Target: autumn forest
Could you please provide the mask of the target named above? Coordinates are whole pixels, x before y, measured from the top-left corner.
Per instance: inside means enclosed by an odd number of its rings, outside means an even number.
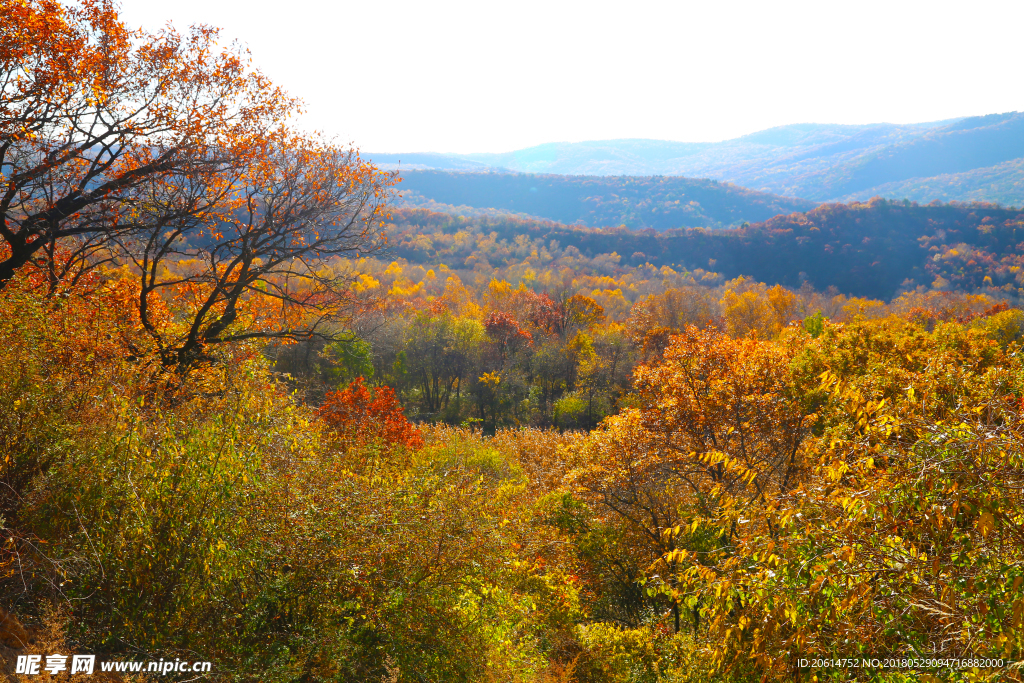
[[[695,179],[480,174],[465,181],[466,193],[426,198],[427,182],[459,183],[461,174],[425,176],[407,193],[402,172],[382,169],[355,150],[289,124],[303,104],[276,87],[236,45],[224,48],[214,28],[134,30],[107,1],[0,0],[0,658],[5,680],[89,681],[95,674],[59,669],[33,676],[23,665],[28,655],[93,654],[98,660],[210,661],[208,674],[171,674],[174,680],[575,683],[673,683],[771,681],[1021,681],[1024,633],[1024,212],[996,204],[883,199],[821,204]],[[498,200],[540,186],[536,210]],[[97,680],[151,681],[162,676],[97,672]],[[482,187],[496,199],[481,208],[462,203]]]

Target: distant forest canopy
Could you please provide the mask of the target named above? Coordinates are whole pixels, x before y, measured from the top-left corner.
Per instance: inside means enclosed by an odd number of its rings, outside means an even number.
[[[457,216],[420,209],[396,209],[389,230],[393,255],[410,263],[432,267],[441,264],[454,270],[479,271],[482,278],[497,268],[523,273],[518,280],[534,287],[527,274],[564,267],[572,271],[613,277],[646,266],[696,272],[698,280],[748,276],[758,281],[796,288],[806,283],[820,290],[834,287],[845,294],[889,300],[902,291],[921,286],[943,290],[984,291],[994,296],[1017,297],[1024,294],[1024,212],[983,204],[936,204],[924,206],[875,198],[868,203],[826,204],[807,212],[779,216],[742,228],[715,230],[692,228],[663,231],[616,228],[597,229],[505,216]]]
[[[784,126],[717,143],[687,143],[653,140],[617,140],[571,143],[551,143],[503,154],[369,154],[381,166],[406,169],[487,170],[605,176],[683,176],[715,179],[770,193],[824,202],[862,200],[875,196],[916,201],[986,201],[1015,206],[1024,205],[1024,113],[1011,112],[921,124],[878,124],[855,126],[824,124],[799,124]]]
[[[1005,206],[1022,206],[1024,195],[1024,157],[999,164],[960,173],[951,173],[925,178],[915,178],[887,183],[876,187],[870,192],[855,193],[854,200],[876,195],[886,197],[908,197],[917,199],[926,198],[930,201],[985,201],[998,203]]]
[[[444,204],[503,210],[568,224],[579,223],[594,227],[611,225],[661,230],[683,227],[699,227],[719,228],[766,220],[776,214],[810,210],[815,202],[772,195],[717,181],[674,177],[612,177],[413,171],[402,172],[402,192],[415,194],[409,205],[431,200]]]

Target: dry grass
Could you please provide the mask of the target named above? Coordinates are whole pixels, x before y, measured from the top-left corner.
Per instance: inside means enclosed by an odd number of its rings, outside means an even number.
[[[436,424],[419,426],[427,443],[451,442],[456,440],[470,443],[475,447],[496,449],[512,461],[522,466],[533,486],[546,490],[558,489],[569,468],[558,447],[568,444],[584,433],[571,431],[560,432],[556,429],[542,429],[527,427],[499,429],[493,437],[483,436],[481,430],[477,429]]]

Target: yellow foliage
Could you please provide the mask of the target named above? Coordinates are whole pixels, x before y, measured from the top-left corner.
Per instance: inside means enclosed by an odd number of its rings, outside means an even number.
[[[365,273],[360,273],[353,289],[357,292],[363,292],[380,287],[380,282],[370,275]]]

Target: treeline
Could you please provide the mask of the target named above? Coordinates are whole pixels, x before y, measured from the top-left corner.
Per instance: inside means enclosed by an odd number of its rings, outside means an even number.
[[[275,369],[288,373],[310,403],[320,403],[324,394],[361,378],[368,384],[393,388],[413,421],[476,425],[491,433],[502,427],[528,426],[589,429],[627,404],[631,378],[639,365],[656,362],[671,336],[691,326],[716,330],[737,337],[777,338],[787,327],[878,318],[897,313],[925,323],[946,320],[969,321],[1006,305],[991,296],[913,290],[891,302],[846,296],[834,290],[819,292],[808,286],[793,290],[740,277],[726,282],[712,272],[693,273],[653,267],[633,268],[615,278],[616,264],[567,251],[536,273],[518,264],[488,270],[458,271],[367,259],[335,265],[338,273],[357,272],[360,292],[370,306],[348,330],[348,338],[330,343],[312,341],[274,347]],[[528,253],[532,247],[525,242],[517,247]]]
[[[578,223],[593,227],[623,225],[633,229],[653,228],[657,230],[700,226],[717,228],[764,220],[778,214],[812,209],[816,202],[769,194],[713,180],[668,176],[576,176],[481,173],[460,173],[436,171],[407,171],[402,173],[402,187],[441,204],[505,210],[569,224]]]
[[[514,260],[539,271],[567,250],[614,264],[609,275],[648,263],[693,271],[714,271],[729,279],[743,275],[763,282],[797,288],[806,282],[818,289],[834,287],[847,294],[887,299],[918,286],[951,290],[983,290],[998,296],[1019,296],[1024,279],[1021,274],[1024,213],[987,204],[933,204],[927,206],[879,199],[861,203],[823,205],[807,212],[776,216],[763,222],[732,229],[632,230],[621,228],[588,228],[509,217],[459,217],[416,209],[394,210],[390,230],[394,254],[412,263],[444,264],[455,270],[505,266]]]

